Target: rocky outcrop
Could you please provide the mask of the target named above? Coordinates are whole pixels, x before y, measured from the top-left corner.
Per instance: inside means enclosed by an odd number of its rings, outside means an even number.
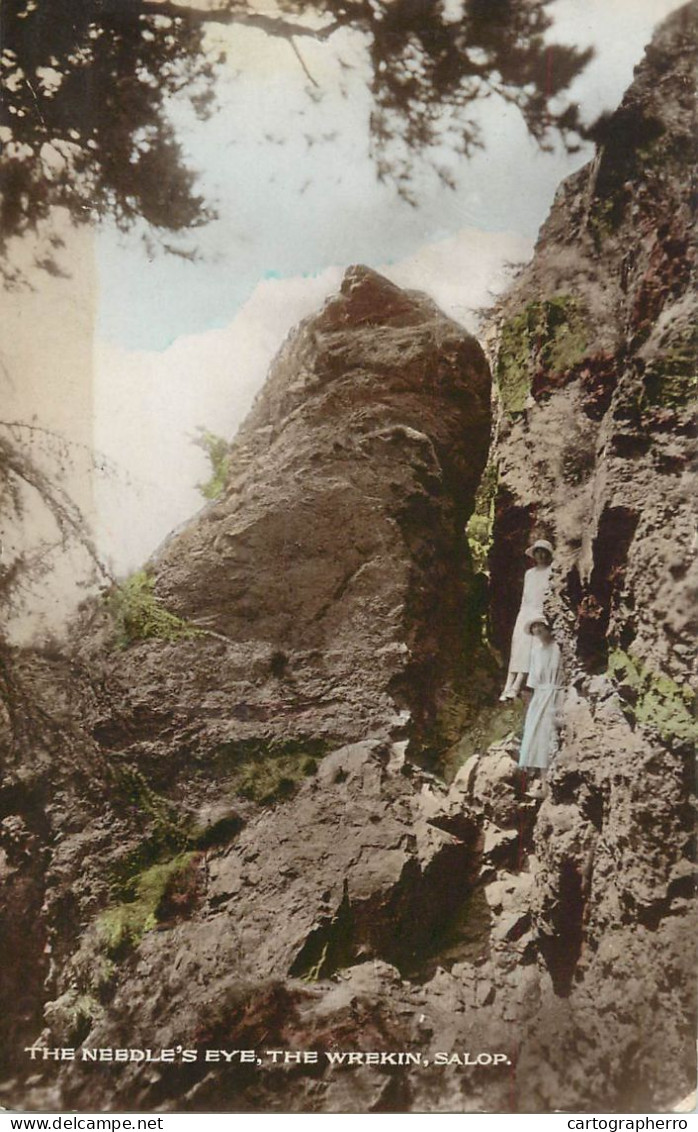
[[[166,547],[155,563],[158,596],[192,624],[207,626],[236,643],[221,656],[228,717],[231,691],[238,702],[231,713],[273,731],[281,719],[284,737],[296,731],[346,740],[410,722],[409,734],[424,744],[437,739],[449,690],[457,696],[476,639],[467,618],[470,578],[462,531],[488,451],[490,380],[483,354],[475,341],[424,297],[404,293],[365,267],[348,270],[340,294],[298,330],[280,352],[264,390],[236,439],[224,496]]]
[[[596,159],[562,185],[539,240],[534,258],[503,305],[497,368],[501,410],[496,451],[499,474],[492,595],[498,638],[504,643],[510,619],[508,555],[520,556],[532,529],[555,537],[557,589],[569,612],[568,633],[576,659],[586,671],[604,672],[613,648],[628,650],[649,666],[684,681],[690,665],[693,591],[688,577],[690,528],[686,503],[690,497],[695,354],[692,278],[693,259],[691,173],[695,121],[692,78],[695,5],[686,5],[657,34],[619,110],[595,129],[600,142]]]
[[[289,339],[235,444],[223,495],[167,543],[145,571],[85,610],[71,657],[0,651],[10,785],[2,795],[3,899],[21,927],[3,938],[6,952],[34,925],[30,943],[1,987],[13,1041],[76,1049],[75,1061],[14,1059],[1,1097],[15,1107],[158,1111],[664,1111],[686,1095],[694,1083],[693,723],[687,685],[693,603],[687,536],[690,444],[689,233],[690,75],[697,4],[672,15],[653,42],[619,111],[598,127],[598,157],[562,187],[532,262],[499,312],[496,434],[478,498],[495,491],[489,606],[490,638],[506,648],[518,599],[524,547],[538,534],[557,546],[549,610],[565,655],[568,687],[561,746],[542,799],[517,771],[517,709],[485,702],[493,660],[479,640],[482,580],[474,578],[464,535],[489,441],[489,376],[480,347],[422,296],[403,293],[364,268],[350,269],[338,296]],[[23,979],[26,995],[13,1005],[10,986]]]
[[[348,270],[340,294],[293,334],[278,356],[263,392],[233,444],[224,494],[166,544],[152,564],[155,597],[199,636],[161,630],[156,640],[136,626],[125,633],[131,646],[118,667],[124,695],[114,736],[121,747],[128,731],[151,742],[160,729],[166,737],[168,767],[179,740],[185,754],[263,738],[265,742],[302,740],[325,746],[391,730],[424,746],[452,741],[459,693],[472,666],[478,619],[469,619],[471,574],[463,529],[487,454],[490,426],[490,376],[481,348],[463,329],[443,316],[425,296],[407,294],[364,267]],[[99,725],[102,738],[114,727],[105,717]]]
[[[41,1012],[56,1041],[115,1041],[117,1033],[178,1030],[197,1038],[217,994],[225,1001],[231,979],[253,1000],[271,980],[298,988],[367,957],[420,977],[457,921],[477,879],[477,820],[460,817],[452,831],[432,824],[420,812],[421,779],[412,759],[425,760],[457,738],[461,699],[478,656],[479,631],[464,527],[487,454],[490,430],[490,374],[482,349],[422,295],[406,294],[364,267],[348,271],[340,294],[289,338],[231,452],[223,495],[171,539],[145,571],[85,608],[75,634],[71,660],[6,653],[15,676],[9,705],[28,701],[42,750],[51,748],[53,716],[63,710],[74,737],[62,758],[21,766],[43,827],[32,869],[38,954],[33,957],[32,1009],[18,1021],[18,1033],[34,1040]],[[112,1102],[151,1104],[155,1094],[126,1072]],[[163,974],[177,934],[180,959],[168,977],[170,1013],[145,985]],[[9,717],[7,737],[21,762],[23,743]],[[27,815],[7,800],[8,828]],[[6,888],[8,910],[17,904],[13,873]],[[64,1086],[87,1101],[71,1074]],[[78,767],[92,767],[90,789]]]
[[[674,14],[657,33],[619,110],[597,126],[598,153],[594,161],[562,185],[533,259],[503,306],[497,365],[500,411],[494,455],[498,471],[492,578],[493,623],[502,643],[512,624],[510,562],[534,535],[551,538],[556,548],[551,614],[566,655],[569,683],[564,744],[535,828],[536,875],[531,904],[541,954],[555,993],[542,1010],[549,1023],[521,1062],[530,1069],[549,1063],[531,1093],[540,1107],[574,1094],[599,1107],[667,1104],[694,1080],[692,972],[695,968],[693,754],[696,734],[689,685],[697,590],[689,519],[694,491],[694,378],[695,366],[691,170],[695,124],[692,85],[698,8],[692,3]],[[668,1064],[675,1082],[667,1088]]]

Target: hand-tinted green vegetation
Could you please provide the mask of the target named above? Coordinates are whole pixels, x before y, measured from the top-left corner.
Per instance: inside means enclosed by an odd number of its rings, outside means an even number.
[[[148,834],[141,839],[136,847],[119,860],[113,871],[112,879],[115,890],[120,895],[131,886],[133,877],[153,864],[198,846],[188,820],[171,801],[154,791],[140,772],[131,766],[118,766],[112,770],[112,803],[118,808],[127,807],[148,823]]]
[[[495,503],[498,480],[498,470],[494,461],[489,461],[485,468],[476,494],[473,512],[466,526],[466,532],[474,570],[479,573],[488,573],[488,557],[492,542]]]
[[[680,337],[663,352],[649,363],[643,377],[646,399],[653,405],[677,408],[688,404],[695,395],[698,382],[698,371],[696,363],[698,356],[698,329],[694,329]]]
[[[534,376],[538,371],[557,376],[567,372],[584,359],[588,341],[588,333],[584,316],[578,300],[565,294],[529,303],[521,313],[506,321],[502,327],[495,378],[504,411],[509,415],[522,412],[529,394]]]
[[[211,468],[211,476],[206,482],[196,484],[197,488],[206,499],[213,500],[221,496],[225,487],[230,461],[230,446],[226,440],[207,430],[201,430],[200,436],[193,442],[205,452],[209,460]]]
[[[698,741],[698,725],[694,713],[695,698],[689,688],[680,686],[664,674],[653,671],[640,660],[620,650],[616,650],[609,658],[608,674],[621,688],[624,711],[631,720],[654,730],[665,740],[675,739],[692,742]]]
[[[101,943],[108,956],[117,956],[129,948],[137,945],[144,934],[158,925],[161,908],[174,883],[190,872],[196,861],[196,854],[187,851],[169,860],[152,866],[136,876],[131,883],[131,898],[105,910],[97,920],[97,931]]]
[[[317,761],[327,752],[327,744],[324,740],[302,737],[268,742],[261,740],[238,741],[223,745],[218,751],[217,760],[220,771],[229,774],[230,789],[246,799],[262,805],[269,805],[292,797],[304,780],[316,773]]]
[[[155,580],[142,569],[111,590],[106,599],[108,609],[114,622],[117,644],[124,648],[138,641],[155,638],[170,641],[199,635],[200,631],[166,609],[154,593]]]
[[[198,854],[189,852],[180,854],[169,860],[149,867],[131,878],[130,890],[124,889],[125,897],[121,902],[111,905],[92,922],[83,934],[80,947],[69,962],[68,972],[71,981],[66,991],[46,1006],[45,1017],[54,1035],[64,1041],[81,1042],[103,1014],[103,1004],[111,995],[117,971],[117,963],[139,944],[144,934],[178,915],[188,912],[197,900],[199,883]]]

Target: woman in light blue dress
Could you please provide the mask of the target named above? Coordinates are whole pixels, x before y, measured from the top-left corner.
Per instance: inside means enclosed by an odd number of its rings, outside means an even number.
[[[526,714],[519,758],[519,767],[540,769],[544,774],[557,751],[557,717],[563,693],[563,679],[560,647],[554,642],[550,625],[544,617],[538,616],[526,624],[526,631],[534,638],[527,684],[534,691]]]

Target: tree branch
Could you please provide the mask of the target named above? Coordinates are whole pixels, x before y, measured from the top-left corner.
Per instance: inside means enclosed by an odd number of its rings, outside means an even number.
[[[295,38],[291,37],[290,42],[292,48],[304,72],[311,84],[318,89],[319,85],[310,72],[295,42]]]
[[[163,16],[174,19],[181,18],[195,23],[231,25],[235,24],[257,28],[272,36],[289,39],[293,37],[307,37],[321,42],[327,40],[345,24],[336,20],[322,27],[316,28],[279,17],[251,11],[244,7],[233,5],[224,8],[206,9],[188,4],[179,4],[174,0],[125,0],[107,0],[100,6],[103,13],[123,14],[124,9],[130,9],[137,15]]]

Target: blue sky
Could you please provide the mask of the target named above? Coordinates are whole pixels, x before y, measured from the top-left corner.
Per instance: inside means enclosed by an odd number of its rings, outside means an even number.
[[[541,153],[530,139],[516,111],[492,99],[481,108],[486,148],[469,161],[447,156],[458,185],[454,192],[426,174],[417,180],[418,207],[399,199],[392,184],[378,184],[368,153],[368,96],[360,38],[349,35],[333,45],[303,44],[304,58],[319,85],[313,92],[289,45],[250,29],[219,29],[211,48],[226,47],[230,63],[218,86],[218,110],[206,124],[196,121],[185,98],[172,105],[172,115],[192,167],[200,172],[200,189],[218,210],[219,219],[179,240],[183,248],[196,250],[199,257],[194,264],[161,251],[148,251],[136,232],[124,236],[107,227],[97,239],[100,283],[99,336],[128,348],[163,350],[179,336],[226,325],[262,279],[315,275],[330,266],[361,262],[376,266],[402,260],[421,246],[444,239],[466,227],[535,237],[561,179],[589,158],[590,148],[575,156]],[[573,89],[588,121],[617,104],[656,22],[679,4],[670,0],[558,0],[550,8],[557,21],[549,37],[595,47],[598,55]],[[338,53],[355,65],[351,73],[338,67]]]

